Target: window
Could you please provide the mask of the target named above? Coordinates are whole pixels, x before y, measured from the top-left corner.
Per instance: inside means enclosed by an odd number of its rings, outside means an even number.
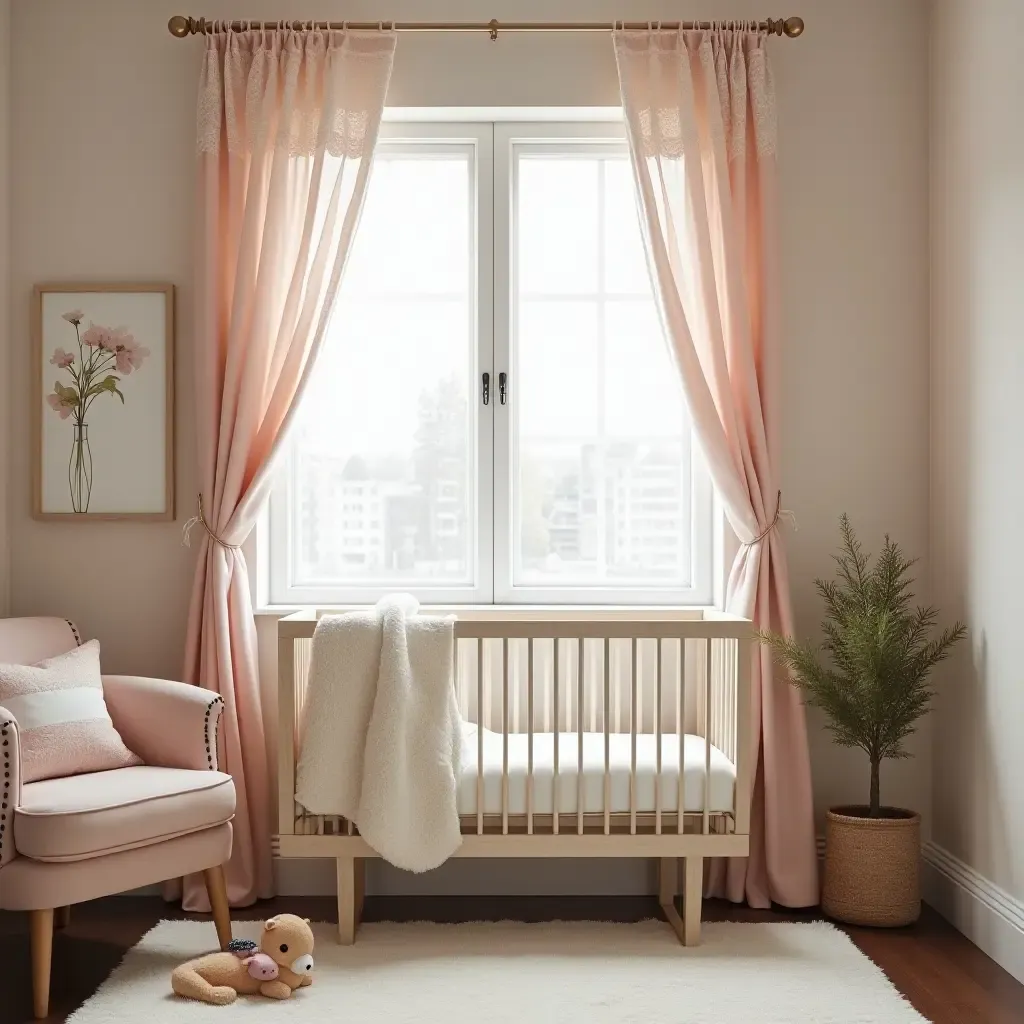
[[[617,125],[483,125],[385,124],[359,227],[328,334],[292,433],[270,510],[270,597],[278,603],[367,602],[396,589],[412,591],[427,603],[707,603],[711,595],[711,493],[652,295],[641,241],[627,150]]]

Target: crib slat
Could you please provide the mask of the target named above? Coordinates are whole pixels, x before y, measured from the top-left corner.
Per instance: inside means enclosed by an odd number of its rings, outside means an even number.
[[[721,734],[724,719],[723,710],[724,688],[723,682],[724,676],[724,651],[720,643],[714,641],[713,648],[715,670],[714,675],[715,696],[714,713],[714,720],[712,724],[713,739],[716,746],[725,746],[724,740]]]
[[[630,716],[631,738],[631,764],[629,786],[630,810],[630,835],[636,835],[636,777],[637,755],[637,722],[639,681],[638,676],[637,640],[634,636],[631,640],[631,699]]]
[[[727,640],[722,643],[723,657],[723,663],[722,684],[723,688],[722,721],[721,727],[723,750],[727,757],[732,761],[732,743],[731,739],[732,723],[731,705],[733,670],[733,645],[731,641]]]
[[[730,640],[730,646],[732,653],[732,662],[729,682],[730,690],[730,712],[729,716],[730,726],[730,758],[735,766],[737,760],[738,726],[737,719],[739,707],[739,699],[740,645],[741,641],[735,640]]]
[[[686,647],[685,640],[680,639],[678,643],[677,688],[678,703],[677,708],[677,733],[679,740],[679,757],[678,780],[677,833],[684,833],[685,793],[685,725],[686,669]]]
[[[656,642],[655,694],[656,763],[655,788],[655,835],[661,835],[662,829],[662,685],[662,641],[659,637]]]
[[[753,721],[751,713],[750,694],[752,659],[761,655],[755,648],[750,636],[737,643],[737,665],[735,681],[737,708],[736,717],[737,729],[735,754],[736,784],[734,799],[735,831],[742,835],[750,834],[751,794],[754,770],[750,765]]]
[[[533,835],[534,775],[533,777],[534,754],[534,642],[532,637],[527,640],[527,675],[528,691],[527,695],[528,711],[528,767],[526,801],[527,813],[527,835]]]
[[[709,830],[710,813],[709,809],[710,797],[711,736],[711,696],[710,691],[712,680],[712,642],[710,638],[705,641],[705,691],[704,714],[705,752],[705,767],[702,830],[703,834],[708,834]]]
[[[559,712],[560,707],[559,696],[560,669],[559,648],[559,641],[557,637],[553,639],[553,709],[554,713],[553,734],[553,771],[552,794],[553,820],[553,835],[559,835],[559,796],[558,792],[559,774],[559,731],[560,727]]]
[[[477,785],[477,835],[483,835],[484,813],[483,743],[484,716],[483,711],[483,655],[484,639],[477,639],[477,744],[478,762]]]
[[[613,732],[616,734],[622,734],[622,724],[621,720],[622,712],[621,678],[621,658],[615,658],[613,662],[612,687],[614,717],[613,722]]]
[[[577,834],[582,835],[584,831],[584,753],[583,744],[584,722],[584,706],[585,702],[584,689],[584,638],[578,637],[577,642],[577,730],[578,756],[577,795]]]
[[[508,638],[502,637],[502,712],[503,752],[502,787],[502,835],[508,835],[508,801],[509,779],[509,697],[508,674]]]
[[[603,796],[604,818],[604,835],[610,834],[610,809],[611,797],[610,774],[610,658],[610,641],[607,637],[602,639],[603,651],[603,673],[604,699],[603,703],[604,749],[604,777]]]

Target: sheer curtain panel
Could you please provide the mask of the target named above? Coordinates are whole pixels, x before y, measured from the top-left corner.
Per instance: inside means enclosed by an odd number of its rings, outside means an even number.
[[[779,359],[779,293],[776,242],[776,107],[764,33],[740,30],[615,32],[613,40],[648,264],[671,350],[717,492],[741,545],[727,584],[727,610],[752,618],[758,627],[792,631],[792,619],[784,547],[778,529],[779,498],[772,416],[775,408],[772,386]],[[773,901],[793,907],[817,904],[818,890],[809,759],[803,706],[797,692],[774,667],[763,647],[751,662],[757,769],[753,797],[750,858],[715,863],[709,879],[710,892],[763,908]]]
[[[195,380],[201,497],[193,532],[199,548],[187,634],[185,677],[223,695],[222,763],[233,776],[239,798],[227,881],[230,903],[240,906],[272,893],[270,836],[271,796],[259,687],[257,645],[246,564],[240,548],[266,499],[270,468],[321,346],[363,202],[395,50],[393,32],[231,30],[220,25],[206,40],[198,97],[198,240],[195,321]],[[189,880],[185,888],[185,908],[206,909],[203,887]]]

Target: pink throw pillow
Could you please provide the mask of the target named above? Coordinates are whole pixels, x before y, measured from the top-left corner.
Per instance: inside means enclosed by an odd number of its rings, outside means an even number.
[[[99,657],[100,642],[93,640],[80,647],[32,665],[0,664],[0,705],[8,710],[17,721],[20,741],[23,782],[30,783],[39,780],[141,765],[142,760],[126,746],[112,723],[104,699]]]

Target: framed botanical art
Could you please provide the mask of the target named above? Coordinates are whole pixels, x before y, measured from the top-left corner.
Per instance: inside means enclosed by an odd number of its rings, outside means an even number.
[[[40,519],[106,519],[173,520],[174,514],[173,350],[174,346],[174,290],[171,284],[73,284],[35,286],[33,310],[33,515]]]

